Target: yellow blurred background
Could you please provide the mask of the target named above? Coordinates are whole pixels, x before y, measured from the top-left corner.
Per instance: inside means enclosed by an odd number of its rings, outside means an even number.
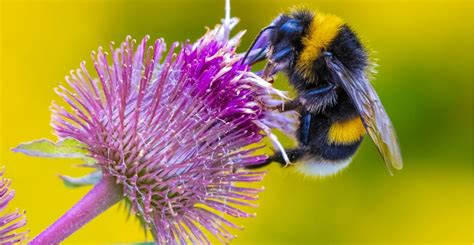
[[[237,221],[245,226],[245,231],[237,231],[238,237],[233,244],[297,244],[386,243],[474,243],[472,140],[472,96],[474,45],[473,39],[474,1],[429,0],[351,1],[344,0],[326,1],[297,1],[233,0],[232,15],[242,19],[237,29],[248,29],[240,49],[243,53],[261,27],[267,25],[278,13],[303,2],[308,7],[339,15],[349,23],[376,53],[380,67],[374,84],[398,131],[405,162],[405,169],[390,177],[372,143],[366,139],[349,169],[335,177],[323,180],[308,179],[277,166],[269,167],[256,218]],[[205,26],[213,26],[223,17],[224,1],[168,1],[54,0],[21,1],[1,0],[1,60],[0,163],[7,167],[5,176],[12,179],[16,195],[12,205],[27,210],[29,228],[33,237],[61,215],[85,194],[89,188],[67,189],[55,175],[59,173],[77,176],[89,170],[74,167],[75,161],[34,158],[12,153],[9,149],[22,142],[44,137],[55,139],[51,133],[49,104],[58,99],[53,90],[71,70],[77,68],[82,60],[90,61],[90,52],[100,45],[107,46],[110,41],[120,42],[129,34],[138,39],[149,33],[152,38],[164,37],[168,43],[174,41],[195,40],[203,34]],[[133,219],[127,220],[125,212],[115,206],[66,240],[66,244],[107,244],[123,242],[143,242],[145,238],[138,222]],[[278,88],[289,89],[283,77],[276,82]]]

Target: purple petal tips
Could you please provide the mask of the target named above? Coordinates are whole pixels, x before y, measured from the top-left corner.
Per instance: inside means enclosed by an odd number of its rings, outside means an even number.
[[[9,211],[8,213],[0,215],[0,244],[19,244],[25,241],[28,233],[27,231],[22,231],[22,229],[26,224],[26,220],[24,212],[17,210]],[[4,168],[0,172],[0,212],[4,212],[7,208],[9,203],[13,198],[15,194],[10,188],[11,181],[9,179],[3,178]]]
[[[137,43],[129,37],[117,48],[110,46],[110,56],[100,48],[92,57],[96,75],[90,75],[83,62],[80,68],[65,79],[70,88],[59,86],[57,92],[69,106],[68,110],[54,103],[52,125],[59,138],[73,137],[86,145],[91,156],[96,160],[104,175],[115,177],[116,183],[122,187],[125,197],[131,202],[133,210],[147,223],[157,243],[209,243],[202,227],[225,243],[234,237],[227,229],[239,227],[225,219],[226,214],[233,217],[246,217],[253,216],[234,206],[251,206],[261,189],[244,187],[245,183],[261,181],[264,173],[242,170],[243,166],[256,164],[265,160],[268,156],[255,154],[255,150],[262,147],[250,146],[261,141],[265,134],[271,134],[271,129],[281,125],[284,131],[292,121],[269,108],[282,102],[277,98],[285,95],[250,71],[246,65],[240,64],[241,57],[234,52],[241,34],[229,40],[225,38],[224,28],[217,26],[193,44],[185,42],[176,53],[178,43],[173,43],[166,54],[165,42],[161,38],[148,47],[148,37]],[[234,18],[231,25],[237,24]]]

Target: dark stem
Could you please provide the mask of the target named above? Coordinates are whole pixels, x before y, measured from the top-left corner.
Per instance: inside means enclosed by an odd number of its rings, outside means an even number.
[[[42,244],[57,244],[62,241],[94,218],[118,202],[123,199],[123,192],[121,187],[115,182],[115,178],[108,176],[104,176],[101,181],[97,184],[75,205],[60,218],[58,220],[32,240],[29,244],[33,245]]]

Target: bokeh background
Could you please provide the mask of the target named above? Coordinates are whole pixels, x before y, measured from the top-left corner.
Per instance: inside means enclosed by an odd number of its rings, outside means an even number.
[[[398,131],[406,167],[390,177],[370,140],[365,140],[350,168],[338,176],[323,180],[309,179],[277,166],[269,167],[256,218],[238,221],[245,226],[245,231],[237,231],[238,237],[233,244],[266,244],[411,243],[457,242],[470,244],[474,241],[473,206],[472,123],[473,51],[473,1],[430,0],[352,1],[297,1],[233,0],[232,15],[242,19],[237,29],[248,29],[240,50],[244,51],[262,26],[266,25],[279,13],[301,3],[311,8],[336,14],[344,18],[376,53],[379,65],[379,73],[374,84]],[[61,215],[87,192],[89,188],[67,189],[56,176],[59,172],[75,176],[88,172],[73,166],[74,161],[32,158],[12,153],[9,149],[22,142],[44,137],[55,139],[51,133],[49,106],[52,100],[58,99],[53,90],[70,70],[78,67],[80,60],[89,61],[90,53],[100,45],[107,46],[110,41],[120,42],[129,34],[138,39],[149,33],[152,38],[164,37],[168,41],[196,40],[205,31],[204,26],[214,26],[224,15],[224,1],[161,1],[57,0],[21,1],[1,0],[1,64],[0,163],[7,166],[6,176],[12,179],[17,195],[12,205],[28,211],[28,226],[33,237]],[[115,206],[66,240],[65,244],[104,244],[145,241],[145,236],[136,220],[127,220],[125,212]],[[275,82],[278,88],[289,89],[283,77]]]

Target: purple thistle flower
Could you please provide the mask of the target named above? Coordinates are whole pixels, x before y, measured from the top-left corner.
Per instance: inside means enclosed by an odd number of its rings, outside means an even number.
[[[258,182],[263,178],[263,172],[244,171],[243,167],[260,163],[266,160],[267,155],[256,155],[255,151],[263,146],[256,145],[268,134],[278,144],[270,130],[278,126],[283,130],[290,130],[291,119],[269,109],[281,103],[278,97],[285,96],[240,63],[242,57],[235,53],[235,48],[243,33],[239,33],[235,38],[227,40],[224,27],[218,26],[208,32],[194,44],[186,43],[175,53],[178,43],[173,43],[166,55],[164,41],[160,38],[151,47],[147,47],[148,36],[137,45],[129,36],[116,50],[111,43],[111,59],[101,48],[92,55],[97,78],[90,75],[84,65],[65,79],[71,89],[61,86],[56,90],[69,106],[69,110],[54,103],[52,126],[60,139],[71,137],[83,143],[103,174],[101,182],[83,199],[59,221],[34,240],[32,244],[44,242],[59,242],[74,231],[68,231],[61,235],[56,233],[69,224],[66,219],[73,220],[76,229],[124,197],[129,201],[134,212],[141,217],[153,235],[157,243],[163,244],[210,243],[201,227],[225,243],[234,237],[227,228],[240,228],[225,218],[226,214],[233,217],[248,217],[253,216],[235,206],[253,206],[261,189],[245,187],[245,183]],[[83,213],[92,208],[89,215]]]
[[[17,210],[9,212],[0,216],[0,244],[17,244],[21,243],[26,240],[26,237],[28,233],[27,231],[21,231],[21,228],[26,225],[26,221],[25,212]],[[4,169],[0,170],[0,212],[3,213],[8,206],[9,202],[14,198],[15,192],[12,190],[10,188],[11,181],[3,177]]]

